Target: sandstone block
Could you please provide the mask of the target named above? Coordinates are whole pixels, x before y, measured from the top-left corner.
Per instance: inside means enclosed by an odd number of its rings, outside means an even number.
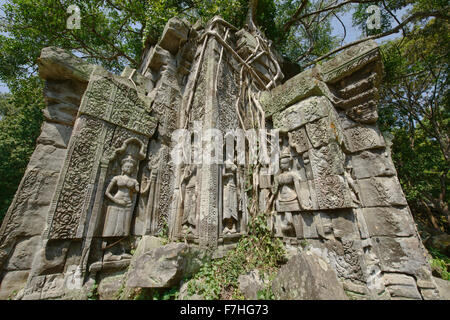
[[[187,39],[189,28],[185,22],[175,17],[169,20],[166,25],[163,32],[159,45],[163,48],[169,51],[173,54],[176,54],[181,44],[185,42]]]
[[[344,130],[344,140],[346,148],[350,153],[371,149],[381,148],[386,146],[385,141],[380,131],[377,126],[363,125],[352,127]]]
[[[40,248],[41,244],[41,236],[35,236],[28,239],[22,241],[17,244],[13,253],[8,262],[6,269],[9,270],[27,270],[31,269],[34,253]]]
[[[41,133],[37,141],[38,144],[51,145],[58,148],[67,148],[68,143],[72,132],[72,127],[55,123],[48,122],[44,122]]]
[[[396,171],[391,159],[390,154],[386,151],[371,150],[369,151],[364,151],[358,154],[351,155],[351,161],[354,172],[356,178],[360,179],[381,176],[392,176],[396,175]]]
[[[116,300],[121,287],[122,287],[124,280],[124,276],[123,272],[118,274],[107,274],[103,276],[99,282],[97,290],[100,300]]]
[[[320,257],[310,252],[302,253],[295,256],[285,265],[280,269],[272,285],[273,291],[277,299],[288,300],[346,300],[348,299],[343,289],[342,285],[338,280],[336,274],[327,262]]]
[[[392,207],[380,207],[378,208],[363,208],[362,210],[369,232],[370,236],[390,236],[394,237],[397,236],[402,237],[414,235],[414,222],[407,208],[399,209]]]
[[[421,244],[417,237],[402,238],[380,237],[375,237],[372,242],[376,253],[380,261],[380,266],[383,272],[393,272],[409,274],[420,274],[422,268],[428,264],[423,254]]]
[[[1,281],[0,292],[0,300],[5,300],[11,297],[15,293],[16,293],[25,287],[29,273],[29,271],[12,271],[6,273]]]
[[[282,112],[275,114],[273,118],[274,126],[277,128],[282,128],[287,131],[294,130],[306,124],[322,118],[327,116],[330,108],[332,108],[331,102],[327,98],[323,97],[318,97],[314,96],[304,100],[288,108]]]
[[[252,270],[249,274],[245,275],[240,275],[238,279],[240,291],[244,294],[245,298],[249,300],[258,300],[258,293],[263,290],[265,285],[259,274],[259,270]]]

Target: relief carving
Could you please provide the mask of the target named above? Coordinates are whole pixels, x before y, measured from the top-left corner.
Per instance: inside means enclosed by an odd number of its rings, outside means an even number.
[[[236,176],[237,168],[235,164],[231,162],[227,162],[224,167],[222,175],[223,179],[223,216],[222,218],[224,227],[223,232],[224,235],[230,234],[234,234],[237,232],[238,214],[238,199],[236,183]]]
[[[130,234],[131,220],[133,212],[133,205],[136,193],[139,192],[139,183],[132,177],[136,169],[137,162],[130,154],[124,159],[122,161],[122,174],[114,177],[109,184],[105,194],[111,202],[108,206],[102,236],[105,237],[114,237],[127,236]],[[117,192],[113,195],[112,192],[113,188],[117,188]]]

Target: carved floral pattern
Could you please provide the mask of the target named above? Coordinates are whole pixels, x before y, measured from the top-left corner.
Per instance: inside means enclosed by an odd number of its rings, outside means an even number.
[[[84,117],[85,122],[83,127],[78,133],[71,152],[70,163],[70,169],[67,171],[61,191],[59,195],[57,205],[54,213],[51,227],[50,238],[55,239],[64,239],[75,238],[80,220],[83,214],[83,206],[89,190],[90,176],[94,164],[98,138],[102,128],[102,121],[94,118]]]

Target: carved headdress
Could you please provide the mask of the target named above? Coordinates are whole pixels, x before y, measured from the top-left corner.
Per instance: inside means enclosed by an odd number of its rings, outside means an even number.
[[[126,163],[130,163],[135,167],[137,163],[135,159],[130,155],[128,154],[121,162],[122,165]]]
[[[291,153],[289,147],[290,146],[285,146],[282,148],[281,155],[280,159],[288,158],[290,159],[292,158]]]

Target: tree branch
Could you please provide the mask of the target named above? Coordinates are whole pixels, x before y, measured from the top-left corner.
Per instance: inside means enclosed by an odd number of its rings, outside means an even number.
[[[288,22],[283,26],[283,30],[286,32],[288,32],[293,24],[297,21],[297,18],[300,14],[305,8],[309,1],[307,0],[303,0],[296,12],[294,14]]]
[[[435,11],[436,12],[418,12],[413,14],[398,25],[394,28],[389,31],[379,34],[371,36],[355,41],[331,51],[328,53],[316,59],[310,63],[305,66],[305,68],[314,64],[332,55],[345,49],[366,41],[373,40],[385,37],[390,35],[396,33],[409,23],[415,20],[420,19],[431,17],[443,17],[447,19],[449,18],[444,16],[439,12]]]

